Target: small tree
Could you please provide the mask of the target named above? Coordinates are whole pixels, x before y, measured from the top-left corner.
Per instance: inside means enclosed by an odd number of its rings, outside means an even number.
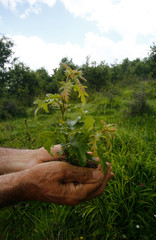
[[[62,146],[63,152],[65,151],[68,163],[77,164],[84,167],[87,163],[87,159],[90,159],[88,152],[92,151],[94,157],[100,157],[103,164],[106,160],[103,155],[111,149],[111,137],[113,136],[113,132],[117,130],[114,125],[108,125],[102,120],[100,128],[96,125],[95,120],[85,111],[83,107],[86,101],[86,98],[88,95],[85,90],[86,87],[82,85],[80,80],[85,81],[87,80],[83,78],[81,71],[77,70],[73,70],[65,64],[62,65],[66,68],[65,77],[66,75],[66,81],[61,81],[60,94],[47,94],[44,100],[37,99],[34,104],[37,104],[37,108],[35,112],[35,116],[37,121],[37,114],[40,109],[44,109],[46,112],[49,112],[48,107],[50,106],[59,110],[58,117],[59,121],[50,131],[40,132],[40,138],[44,143],[44,147],[50,152],[50,147],[59,142]],[[80,98],[82,105],[78,107],[70,103],[70,96],[73,91],[78,92],[78,98]],[[76,119],[72,120],[68,118],[67,113],[75,110],[79,114]],[[59,153],[62,154],[62,152]]]
[[[0,39],[0,98],[4,97],[3,96],[3,93],[7,79],[7,70],[9,65],[16,61],[16,58],[12,59],[13,53],[12,48],[14,44],[13,43],[8,37],[2,36]]]
[[[9,78],[7,81],[7,85],[9,96],[11,96],[17,99],[24,105],[31,105],[33,101],[35,94],[38,88],[38,83],[36,75],[34,71],[30,70],[30,68],[26,66],[22,63],[17,63],[19,64],[15,64],[13,68],[8,72],[9,74]]]

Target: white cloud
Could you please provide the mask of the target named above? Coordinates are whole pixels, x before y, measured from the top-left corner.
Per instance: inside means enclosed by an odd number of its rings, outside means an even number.
[[[27,17],[32,13],[39,14],[40,11],[41,13],[41,7],[38,5],[34,5],[36,6],[30,6],[27,10],[26,8],[25,12],[20,15],[20,19],[21,18],[23,19]]]
[[[0,1],[4,6],[5,7],[13,11],[17,10],[16,9],[16,5],[22,2],[24,0],[0,0]]]
[[[33,5],[41,3],[48,5],[49,7],[53,7],[57,0],[24,0],[22,1],[26,1],[31,5]]]
[[[72,45],[70,42],[60,45],[56,43],[48,43],[48,44],[38,37],[31,37],[27,38],[23,36],[12,36],[11,38],[13,39],[15,44],[14,48],[14,52],[15,52],[17,57],[19,57],[19,60],[24,62],[26,64],[32,69],[36,69],[41,67],[45,67],[51,74],[53,69],[58,67],[60,62],[63,57],[69,57],[75,59],[75,60],[77,64],[81,63],[81,59],[85,58],[85,56],[81,47],[77,45]]]
[[[41,0],[42,3],[46,4],[50,7],[53,7],[55,5],[56,1],[57,0]]]
[[[20,17],[23,18],[27,17],[30,13],[33,13],[38,14],[41,10],[41,4],[45,4],[50,7],[53,7],[55,4],[57,0],[0,0],[0,4],[1,2],[6,8],[12,10],[10,11],[14,11],[16,10],[18,5],[23,3],[26,2],[29,4],[29,8],[28,8],[24,11],[25,12],[21,14]]]
[[[99,64],[99,62],[104,60],[109,63],[113,63],[117,58],[120,61],[128,57],[131,61],[132,60],[136,58],[143,58],[147,56],[147,51],[149,50],[149,46],[145,44],[142,44],[138,45],[134,42],[127,39],[126,38],[121,41],[117,42],[116,43],[108,38],[97,35],[99,34],[88,33],[86,34],[85,43],[86,49],[88,50],[89,54],[87,54],[91,56],[92,60],[96,60]]]
[[[124,37],[132,38],[134,39],[138,33],[142,34],[146,34],[155,33],[156,35],[156,16],[155,12],[156,6],[156,0],[122,0],[118,1],[114,0],[76,0],[78,1],[72,0],[61,0],[64,4],[67,10],[71,12],[76,17],[80,16],[84,18],[89,21],[96,21],[102,33],[109,31],[110,29],[114,29],[115,31],[120,33]]]
[[[57,0],[27,0],[27,1],[29,4],[29,8],[26,9],[20,16],[20,18],[24,18],[28,17],[31,13],[39,14],[41,11],[42,10],[41,3],[44,4],[48,5],[48,7],[53,7],[55,5],[56,1]]]
[[[149,50],[149,42],[151,44],[156,35],[156,23],[155,4],[155,0],[80,0],[61,0],[67,10],[71,12],[76,17],[81,17],[89,21],[93,21],[97,23],[100,30],[100,34],[95,34],[91,32],[85,34],[83,46],[73,44],[69,41],[62,44],[44,42],[40,37],[32,37],[16,36],[12,37],[16,44],[15,49],[16,55],[20,57],[22,61],[33,69],[44,67],[50,72],[59,65],[59,63],[63,57],[73,58],[73,61],[79,65],[84,64],[86,56],[90,56],[92,61],[99,63],[104,60],[109,63],[113,63],[116,59],[120,61],[127,57],[131,60],[137,58],[141,58],[146,57]],[[54,5],[57,0],[26,0],[30,6],[21,17],[27,17],[32,11],[37,13],[40,11],[41,3],[43,3],[50,7]],[[119,33],[122,37],[120,41],[112,41],[108,36],[110,35],[104,33],[111,31]],[[12,3],[12,9],[16,8],[16,5],[24,0],[0,0],[0,2],[7,3]],[[146,44],[137,44],[137,38],[143,36],[147,39],[149,35],[151,40]]]
[[[101,61],[105,61],[108,63],[113,63],[117,59],[120,61],[125,58],[129,57],[130,60],[134,59],[138,57],[146,57],[150,46],[144,45],[137,45],[133,42],[129,41],[129,43],[125,40],[116,43],[109,39],[98,35],[90,32],[86,34],[85,38],[85,42],[83,47],[67,42],[64,44],[51,43],[47,43],[38,37],[29,37],[29,38],[22,36],[11,36],[15,43],[14,51],[15,51],[17,57],[26,64],[32,69],[36,70],[37,68],[44,67],[51,73],[53,69],[58,67],[60,62],[63,57],[68,57],[73,59],[74,63],[80,65],[85,63],[86,56],[91,56],[91,61],[95,61],[99,64]]]

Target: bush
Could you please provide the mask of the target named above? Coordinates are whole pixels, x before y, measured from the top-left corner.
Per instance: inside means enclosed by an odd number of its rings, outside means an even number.
[[[131,101],[128,105],[129,109],[129,111],[128,111],[130,116],[133,116],[142,115],[146,113],[151,113],[153,111],[151,107],[147,104],[146,95],[144,91],[143,90],[139,92],[134,92],[133,94],[133,98],[132,103]]]
[[[0,119],[7,119],[13,117],[26,117],[27,115],[25,108],[21,107],[18,101],[14,99],[2,99],[0,103]]]

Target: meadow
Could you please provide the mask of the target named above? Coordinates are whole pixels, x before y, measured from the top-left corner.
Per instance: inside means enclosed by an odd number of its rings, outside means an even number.
[[[108,184],[104,193],[99,197],[87,202],[82,203],[77,206],[73,207],[58,205],[52,203],[30,202],[22,202],[0,210],[0,240],[24,240],[28,239],[35,240],[77,240],[81,239],[86,240],[122,240],[126,239],[131,240],[152,240],[156,239],[155,228],[156,230],[156,191],[156,101],[155,94],[152,95],[152,89],[143,82],[139,82],[137,86],[116,86],[107,92],[104,90],[99,93],[92,92],[85,107],[89,114],[97,120],[103,120],[108,123],[116,123],[118,131],[112,141],[112,149],[111,153],[106,155],[107,160],[112,163],[114,177]],[[39,131],[43,130],[43,126],[36,123],[33,116],[35,108],[31,107],[27,111],[28,118],[12,118],[4,121],[0,121],[0,146],[19,148],[36,148],[40,147],[40,143],[37,139]],[[49,115],[41,113],[39,118],[41,123],[44,123],[44,130],[48,125],[53,125],[56,121],[56,111]],[[144,85],[145,92],[142,90]]]

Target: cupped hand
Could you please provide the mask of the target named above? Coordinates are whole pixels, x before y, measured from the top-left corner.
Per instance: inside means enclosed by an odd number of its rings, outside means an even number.
[[[40,163],[52,161],[57,161],[63,159],[65,159],[65,155],[64,153],[60,154],[61,149],[61,145],[60,144],[56,144],[58,145],[53,145],[55,146],[51,147],[51,153],[50,155],[46,149],[42,147],[43,148],[38,149],[38,152],[37,161],[35,162]]]
[[[53,145],[55,146],[51,147],[51,154],[49,154],[47,150],[43,147],[38,149],[32,150],[27,150],[26,154],[25,152],[25,157],[21,156],[20,163],[22,162],[23,163],[21,169],[19,170],[24,170],[29,169],[39,164],[52,161],[58,161],[66,158],[64,153],[60,155],[61,147],[61,145],[59,144],[57,145]]]
[[[65,162],[51,161],[53,162],[42,163],[35,166],[23,172],[22,176],[21,176],[23,200],[35,200],[40,201],[53,202],[59,204],[72,205],[76,205],[81,202],[89,200],[96,197],[100,195],[104,192],[105,187],[107,183],[113,176],[111,165],[112,164],[108,164],[108,169],[106,173],[107,174],[103,174],[100,164],[97,169],[93,169],[84,167],[79,167],[73,166]]]

